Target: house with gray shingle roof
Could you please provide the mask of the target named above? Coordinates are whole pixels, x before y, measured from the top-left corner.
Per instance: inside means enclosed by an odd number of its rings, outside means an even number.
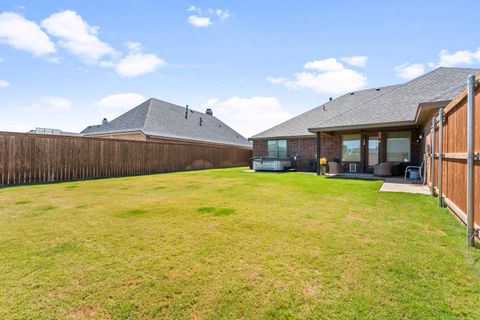
[[[213,111],[209,109],[204,113],[156,99],[152,98],[146,101],[109,122],[105,121],[101,124],[89,126],[80,133],[85,136],[104,137],[122,139],[183,143],[200,144],[208,144],[231,147],[252,149],[252,144],[247,139],[213,115]]]
[[[371,173],[375,165],[385,162],[392,162],[400,173],[406,165],[420,165],[430,146],[424,138],[431,129],[431,118],[439,109],[445,107],[466,84],[467,77],[480,71],[475,69],[440,67],[415,79],[401,84],[351,92],[345,94],[324,104],[249,138],[253,143],[253,158],[288,158],[292,160],[292,164],[297,170],[312,171],[316,169],[320,157],[326,157],[328,161],[340,163],[340,169],[346,172]]]

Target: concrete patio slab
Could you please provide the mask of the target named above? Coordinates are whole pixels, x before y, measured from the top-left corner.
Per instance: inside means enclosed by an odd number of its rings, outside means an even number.
[[[385,180],[380,189],[381,192],[395,192],[410,193],[423,194],[430,195],[431,193],[429,189],[426,185],[420,184],[416,184],[401,182],[389,182]]]

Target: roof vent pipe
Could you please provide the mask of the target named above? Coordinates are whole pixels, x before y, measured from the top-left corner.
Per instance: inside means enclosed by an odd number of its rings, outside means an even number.
[[[205,112],[207,115],[213,116],[213,112],[211,108],[207,108]]]
[[[105,125],[109,123],[107,119],[108,118],[103,118],[102,123],[102,125]]]
[[[202,126],[203,120],[201,116],[199,120],[199,125]]]
[[[331,97],[329,97],[329,101],[332,101],[334,99]]]
[[[187,104],[186,106],[185,115],[185,119],[188,119],[188,108],[189,108]]]

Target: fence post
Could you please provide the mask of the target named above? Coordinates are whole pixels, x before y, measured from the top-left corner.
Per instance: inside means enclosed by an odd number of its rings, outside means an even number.
[[[468,78],[467,119],[467,204],[466,208],[467,214],[467,241],[469,246],[473,246],[474,231],[474,193],[474,123],[474,111],[475,85],[477,82],[474,75],[470,75]]]
[[[435,194],[434,187],[434,176],[435,168],[434,170],[435,150],[435,116],[432,117],[432,122],[431,127],[432,125],[431,132],[432,130],[431,137],[431,172],[430,176],[431,184],[431,192],[433,196]]]
[[[438,175],[437,179],[438,191],[438,205],[443,208],[443,189],[442,191],[443,183],[442,179],[443,171],[443,132],[444,112],[442,107],[439,111],[439,121],[438,148]]]

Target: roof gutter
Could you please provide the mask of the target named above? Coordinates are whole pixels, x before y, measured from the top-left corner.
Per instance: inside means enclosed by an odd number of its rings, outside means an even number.
[[[395,127],[414,126],[419,125],[414,121],[400,121],[398,122],[388,122],[382,123],[364,124],[345,126],[323,127],[313,128],[309,128],[308,131],[313,133],[318,132],[323,132],[344,131],[348,130],[367,129],[371,129],[382,128]]]
[[[251,137],[247,139],[250,141],[262,140],[275,139],[292,139],[311,138],[315,138],[315,135],[311,134],[307,134],[305,135],[286,136],[273,136]]]

